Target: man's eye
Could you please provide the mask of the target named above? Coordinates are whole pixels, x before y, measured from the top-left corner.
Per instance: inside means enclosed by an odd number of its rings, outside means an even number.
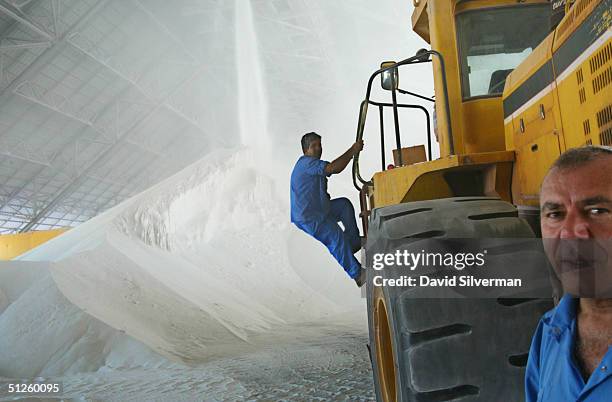
[[[605,208],[595,207],[591,208],[588,208],[588,213],[591,215],[598,216],[611,213],[609,212],[611,211]]]
[[[557,211],[552,211],[545,214],[545,217],[551,219],[558,219],[562,217],[563,215],[561,212]]]

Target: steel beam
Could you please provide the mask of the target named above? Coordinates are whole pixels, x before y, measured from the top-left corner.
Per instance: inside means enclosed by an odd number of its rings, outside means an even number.
[[[20,9],[11,4],[7,3],[4,1],[0,0],[0,12],[25,25],[30,29],[46,39],[51,42],[55,40],[55,35],[47,31],[46,29],[35,22],[29,19],[27,15]]]
[[[37,56],[35,60],[12,81],[12,83],[0,92],[0,100],[3,94],[12,92],[19,83],[24,80],[28,80],[35,76],[52,60],[67,47],[66,37],[72,32],[87,24],[92,17],[102,8],[103,8],[109,0],[99,0],[96,4],[87,11],[83,17],[67,29],[65,33],[53,41],[53,45],[44,50],[41,54]]]
[[[0,156],[8,157],[9,158],[16,159],[32,163],[38,165],[42,166],[49,167],[51,166],[49,162],[47,161],[39,160],[25,156],[22,156],[11,151],[0,151]]]
[[[98,163],[116,150],[119,146],[123,144],[123,139],[127,138],[130,133],[154,115],[163,105],[167,100],[175,94],[178,90],[182,89],[184,84],[190,81],[202,71],[198,69],[190,76],[181,82],[174,90],[169,93],[146,115],[137,121],[127,130],[123,134],[115,143],[100,154],[70,183],[52,200],[40,211],[36,215],[32,220],[21,229],[21,233],[29,230],[54,208],[56,204],[62,200],[74,190],[80,183]]]
[[[67,146],[82,135],[83,131],[81,131],[76,134],[72,135],[65,143]],[[117,97],[120,100],[126,93],[132,89],[131,85],[126,85]],[[110,103],[104,107],[100,114],[103,115],[107,112],[113,107],[117,107],[117,103]],[[30,181],[32,181],[42,173],[45,169],[41,169],[34,175],[33,175]],[[15,192],[17,193],[11,193],[11,194],[6,202],[10,202],[20,191]],[[150,67],[154,62],[147,64],[145,71],[150,71]],[[51,162],[52,166],[55,162],[55,157]],[[101,70],[105,66],[100,65],[99,65]],[[1,209],[7,203],[3,203],[3,204],[0,208]],[[86,126],[83,130],[87,129],[90,126]],[[21,188],[24,189],[27,183]]]
[[[66,30],[65,34],[56,40],[53,45],[45,49],[41,54],[37,56],[35,60],[24,70],[5,88],[0,93],[0,108],[9,98],[1,96],[8,92],[12,92],[19,84],[23,80],[27,80],[34,76],[61,52],[67,47],[65,40],[68,34],[74,30],[86,25],[89,21],[99,10],[105,6],[108,0],[99,0],[95,5],[88,10],[82,18]],[[43,170],[45,169],[41,169],[39,175]],[[27,182],[24,186],[24,189],[27,185]],[[12,198],[18,194],[14,194]]]
[[[68,39],[68,43],[81,52],[100,64],[105,66],[109,71],[113,72],[116,76],[129,84],[148,100],[154,103],[154,99],[151,98],[150,94],[131,78],[129,77],[123,72],[106,61],[101,59],[95,52],[85,48],[73,39],[79,35],[79,33],[74,33]],[[163,107],[172,112],[181,119],[189,123],[204,135],[209,136],[209,133],[200,126],[198,122],[185,114],[165,101],[159,106]],[[201,72],[202,66],[192,65],[197,72]],[[168,100],[169,96],[164,99]]]
[[[13,50],[31,49],[33,48],[48,47],[52,46],[52,42],[48,41],[39,42],[31,41],[19,41],[18,43],[0,44],[0,51]],[[2,38],[2,41],[6,41],[10,38]]]

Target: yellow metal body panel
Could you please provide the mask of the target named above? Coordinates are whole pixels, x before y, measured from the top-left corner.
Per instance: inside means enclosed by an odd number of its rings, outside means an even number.
[[[520,107],[504,120],[506,148],[517,152],[512,187],[514,204],[537,207],[539,203],[539,190],[542,179],[556,158],[566,149],[587,145],[612,145],[612,42],[610,31],[612,15],[597,22],[597,27],[602,30],[598,39],[574,59],[560,60],[565,55],[561,50],[559,58],[552,57],[602,1],[579,0],[554,31],[508,77],[504,93],[504,100],[524,85],[529,85],[528,81],[548,64],[551,72],[550,84],[524,102]],[[563,69],[562,64],[572,63]],[[591,31],[595,27],[585,26]]]
[[[559,83],[557,87],[566,149],[586,145],[612,145],[612,118],[609,117],[612,112],[611,106],[612,92],[612,87],[608,86],[605,90],[594,92],[592,83],[597,80],[600,74],[590,74],[589,62],[585,61],[575,72]],[[609,74],[608,82],[612,81],[611,67],[612,63],[609,62],[607,71],[601,71],[601,75]],[[607,48],[612,52],[612,41],[608,40]],[[575,75],[583,75],[580,85]],[[607,113],[608,117],[600,118]]]
[[[413,0],[414,10],[412,16],[412,23],[413,31],[419,35],[423,39],[428,43],[430,43],[429,30],[429,23],[427,9],[428,0]]]
[[[6,235],[0,235],[0,260],[10,260],[65,232],[68,229],[56,229],[58,230],[40,231],[36,231],[32,232]]]
[[[514,167],[514,178],[512,187],[514,204],[537,207],[539,204],[539,193],[540,185],[547,171],[560,154],[560,149],[558,137],[554,132],[541,136],[535,141],[523,145],[518,148],[516,152],[516,163]]]
[[[516,150],[517,163],[514,167],[514,175],[512,188],[513,200],[516,204],[537,207],[539,188],[540,184],[549,167],[559,155],[561,150],[558,136],[560,127],[559,113],[554,83],[551,82],[548,86],[504,121],[505,127],[506,148],[510,150]],[[546,38],[508,77],[504,93],[505,97],[521,86],[550,60],[552,56],[551,50],[554,37],[554,33]]]
[[[483,152],[502,151],[506,149],[505,145],[503,121],[503,110],[501,97],[491,97],[465,101],[462,105],[462,114],[461,125],[464,138],[464,145],[465,153],[471,154]]]
[[[602,41],[601,45],[596,44],[578,60],[575,67],[558,78],[556,84],[565,145],[564,148],[570,148],[588,145],[612,145],[612,36],[607,34],[607,40]]]
[[[455,155],[428,162],[420,163],[376,173],[373,178],[374,188],[374,207],[380,207],[397,204],[402,202],[449,197],[453,195],[451,189],[444,177],[444,174],[455,169],[483,169],[493,166],[499,166],[499,172],[495,172],[495,179],[500,179],[497,183],[490,182],[489,193],[495,193],[509,200],[510,176],[509,168],[514,160],[514,152],[501,151],[485,153],[462,155]]]
[[[522,85],[551,59],[552,55],[551,50],[554,38],[554,31],[507,77],[504,93],[503,95],[504,99]],[[514,116],[510,116],[504,120],[504,126],[506,149],[513,150],[533,141],[539,135],[536,126],[531,126],[527,129],[527,122],[537,123],[537,119],[532,118],[534,110],[539,117],[540,108],[539,104],[534,100],[535,109],[527,110],[521,115]],[[524,127],[524,132],[521,131],[520,119],[523,119]],[[554,91],[554,86],[550,85],[549,91]],[[552,107],[552,104],[548,106]]]

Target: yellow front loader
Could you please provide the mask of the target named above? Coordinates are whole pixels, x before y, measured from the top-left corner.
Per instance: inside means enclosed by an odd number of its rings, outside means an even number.
[[[375,109],[380,121],[381,169],[368,180],[363,178],[357,155],[353,164],[353,181],[360,194],[362,223],[367,236],[366,257],[376,243],[394,238],[470,238],[489,237],[516,238],[539,235],[539,188],[543,177],[558,155],[569,148],[590,145],[612,145],[612,0],[413,0],[412,29],[432,46],[430,51],[424,50],[401,62],[386,62],[371,76],[359,116],[357,139],[363,138],[366,117]],[[532,334],[542,313],[552,307],[552,299],[517,299],[511,302],[495,299],[454,299],[416,300],[407,296],[411,289],[371,286],[373,272],[370,268],[367,292],[370,345],[378,401],[522,401],[524,368]],[[399,115],[406,109],[421,109],[427,118],[427,145],[403,148]],[[431,98],[402,89],[404,70],[421,63],[432,63],[435,97]],[[383,114],[392,111],[394,120],[394,165],[386,167]],[[403,101],[414,98],[436,104],[433,134],[427,107]],[[387,100],[372,100],[372,86],[379,81],[391,98]],[[432,159],[432,134],[438,139],[441,158]]]

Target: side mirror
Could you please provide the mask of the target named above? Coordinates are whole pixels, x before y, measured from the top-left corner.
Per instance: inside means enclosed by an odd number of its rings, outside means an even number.
[[[381,77],[381,85],[383,89],[388,90],[398,89],[399,85],[399,75],[397,67],[392,69],[382,72]],[[392,66],[397,63],[393,61],[387,61],[382,63],[381,64],[381,69],[387,68]]]

